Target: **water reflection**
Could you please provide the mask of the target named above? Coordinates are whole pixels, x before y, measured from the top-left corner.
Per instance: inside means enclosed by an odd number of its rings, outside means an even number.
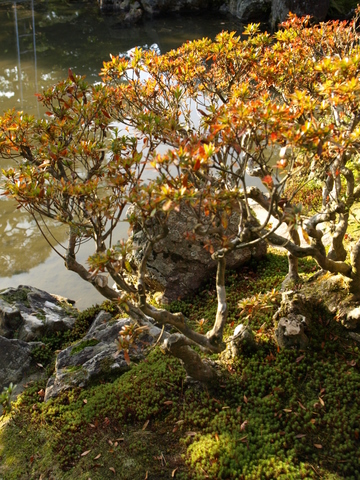
[[[0,112],[13,108],[38,116],[44,113],[36,100],[35,93],[67,76],[68,67],[76,74],[85,75],[90,83],[99,81],[98,73],[104,60],[109,60],[109,54],[126,52],[136,46],[157,44],[162,52],[175,48],[187,40],[206,36],[213,37],[221,30],[240,30],[241,25],[232,19],[202,15],[189,17],[175,17],[150,21],[142,25],[125,28],[119,24],[116,16],[101,16],[95,1],[82,1],[67,3],[54,0],[11,0],[0,3]],[[81,309],[101,299],[94,289],[78,279],[76,275],[65,270],[62,262],[42,238],[33,221],[25,212],[16,209],[13,203],[2,198],[0,202],[0,288],[27,283],[77,300]],[[52,225],[54,233],[61,241],[66,237],[65,228]],[[93,251],[90,242],[83,253],[84,259]],[[126,235],[126,226],[119,232],[119,236]],[[0,159],[0,168],[8,167]]]

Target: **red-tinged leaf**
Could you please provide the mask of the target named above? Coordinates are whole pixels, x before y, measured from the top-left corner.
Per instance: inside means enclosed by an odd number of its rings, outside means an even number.
[[[321,449],[324,447],[320,444],[314,444],[314,445],[317,449]]]
[[[178,429],[179,427],[176,425],[175,425],[172,431],[174,434]]]
[[[90,450],[86,450],[88,451],[84,451],[81,455],[81,457],[83,457],[87,455],[92,451]]]
[[[306,411],[307,410],[305,406],[299,401],[298,402],[298,403],[301,408]]]
[[[114,468],[115,467],[110,467],[109,470],[113,472],[115,475],[116,472]]]
[[[53,112],[48,111],[46,112],[44,113],[49,116],[53,116]]]
[[[303,355],[299,356],[296,360],[296,363],[299,363],[304,359],[305,355]]]
[[[71,69],[69,67],[68,72],[68,77],[71,81],[75,82],[75,79]]]
[[[261,179],[263,183],[264,184],[271,190],[273,187],[273,180],[271,176],[272,175],[267,175]]]
[[[201,163],[199,158],[197,158],[194,166],[194,171],[198,171],[200,169]]]
[[[176,468],[172,471],[171,476],[173,478],[174,478],[177,470],[179,469],[177,468]]]
[[[96,460],[100,458],[102,454],[101,453],[99,454],[95,457],[94,456],[94,460]]]
[[[219,437],[217,433],[215,433],[215,438],[218,443],[219,441]]]
[[[245,403],[247,404],[248,403],[248,399],[245,395],[245,393],[243,398]]]
[[[299,439],[302,438],[306,436],[306,434],[299,434],[294,437]]]
[[[270,135],[271,140],[274,142],[277,140],[278,135],[274,132],[273,131]]]
[[[37,393],[40,397],[44,397],[45,395],[45,393],[44,389],[42,389],[37,392]]]
[[[241,424],[240,429],[242,431],[243,431],[248,423],[248,421],[246,420]]]
[[[34,460],[34,456],[31,456],[30,459],[30,463],[32,464]]]
[[[124,350],[124,358],[127,364],[130,365],[131,361],[130,360],[129,354],[127,350]]]
[[[142,430],[145,430],[147,427],[149,423],[149,420],[147,420],[144,424],[142,428]]]
[[[110,119],[111,117],[110,115],[106,110],[102,109],[101,111],[106,118]]]

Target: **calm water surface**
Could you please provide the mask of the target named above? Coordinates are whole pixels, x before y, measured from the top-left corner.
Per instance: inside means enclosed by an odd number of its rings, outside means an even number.
[[[45,87],[65,78],[69,67],[76,74],[86,75],[88,82],[99,82],[98,74],[104,60],[108,60],[110,53],[114,55],[125,52],[134,47],[157,44],[162,53],[179,46],[185,41],[206,36],[212,38],[222,30],[236,30],[240,33],[241,25],[232,19],[220,16],[209,16],[175,17],[148,21],[142,25],[125,28],[119,24],[115,16],[104,16],[99,13],[96,2],[69,2],[49,0],[0,1],[0,115],[7,109],[14,108],[38,116],[43,114],[34,95]],[[103,299],[92,286],[85,283],[75,274],[66,270],[60,257],[56,255],[42,238],[31,218],[24,212],[17,210],[13,202],[0,197],[0,289],[21,284],[31,285],[76,300],[78,308],[85,308]],[[66,237],[63,227],[54,226],[53,230],[59,242]],[[85,260],[92,251],[92,245],[87,243],[88,249],[82,253]],[[0,160],[0,168],[9,166]],[[123,235],[127,232],[124,224]]]

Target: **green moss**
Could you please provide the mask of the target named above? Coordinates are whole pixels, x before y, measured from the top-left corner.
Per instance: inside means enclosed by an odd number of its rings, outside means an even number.
[[[75,355],[80,352],[87,347],[89,347],[97,345],[99,342],[99,340],[95,339],[88,339],[90,340],[83,341],[78,344],[72,348],[70,356],[71,355]]]

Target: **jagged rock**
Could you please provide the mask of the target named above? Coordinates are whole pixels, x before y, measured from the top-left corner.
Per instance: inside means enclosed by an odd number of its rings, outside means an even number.
[[[163,292],[162,303],[168,303],[184,297],[197,290],[216,270],[216,263],[204,246],[207,237],[191,236],[197,221],[189,212],[186,206],[182,206],[180,212],[172,212],[169,217],[168,224],[169,232],[167,236],[156,244],[147,264],[147,269],[149,277],[149,286],[154,291]],[[237,269],[252,258],[260,258],[266,255],[267,247],[266,241],[262,241],[252,247],[235,250],[226,256],[226,264],[228,269]],[[143,232],[135,230],[132,237],[134,249],[133,263],[138,267],[143,256],[143,250],[146,243],[146,238]],[[228,232],[236,233],[238,216],[235,214],[230,217]]]
[[[280,348],[289,349],[304,349],[307,347],[309,340],[305,333],[306,322],[306,318],[302,315],[296,315],[291,313],[286,317],[280,318],[277,328],[275,331],[275,336],[277,343]]]
[[[272,0],[230,0],[229,5],[229,9],[230,13],[238,18],[243,22],[262,21],[266,21],[269,19],[271,10]]]
[[[64,310],[64,298],[62,303],[58,297],[33,287],[27,286],[20,286],[17,288],[9,288],[0,292],[0,335],[9,338],[17,338],[26,342],[38,340],[44,335],[50,335],[56,332],[69,330],[73,327],[76,317],[70,313],[71,309],[70,305]]]
[[[51,377],[48,381],[45,393],[45,401],[57,396],[62,392],[74,387],[84,387],[96,378],[123,373],[130,368],[124,357],[123,351],[119,352],[116,341],[122,328],[130,324],[129,318],[121,319],[113,319],[109,313],[104,312],[100,312],[94,321],[87,335],[81,340],[62,351],[58,354],[55,367],[55,375]],[[131,361],[138,361],[144,358],[143,350],[154,340],[144,332],[136,341],[134,348],[130,349],[129,354]]]
[[[10,339],[0,336],[0,392],[12,382],[14,384],[21,382],[26,382],[26,378],[29,374],[33,373],[31,369],[34,363],[31,356],[31,352],[36,348],[43,345],[41,342],[33,342],[27,343],[23,341],[15,339]]]
[[[330,0],[273,0],[272,3],[270,24],[273,30],[277,28],[277,25],[285,20],[290,11],[300,17],[306,15],[310,15],[317,21],[321,21],[325,20],[330,4]]]

